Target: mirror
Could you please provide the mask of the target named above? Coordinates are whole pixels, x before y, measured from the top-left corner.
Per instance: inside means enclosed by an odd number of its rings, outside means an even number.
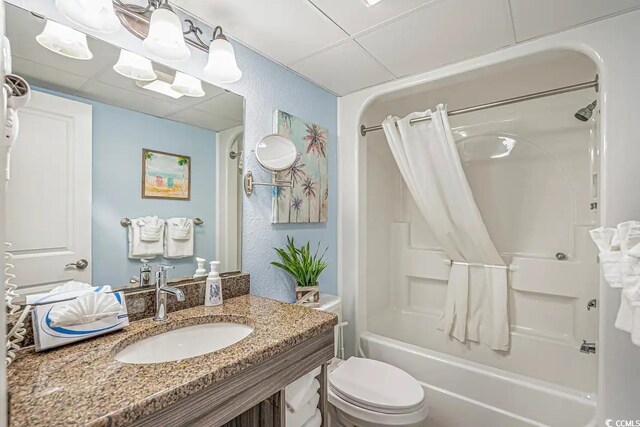
[[[31,88],[31,101],[17,112],[20,122],[19,133],[11,150],[11,177],[7,189],[7,239],[11,244],[16,284],[21,295],[44,292],[70,280],[88,283],[94,286],[109,285],[114,289],[137,287],[144,258],[152,265],[160,263],[176,265],[169,278],[192,277],[197,267],[195,257],[221,261],[221,272],[241,270],[242,178],[244,101],[242,97],[79,32],[74,33],[73,49],[64,47],[71,39],[54,23],[13,5],[6,5],[7,36],[12,46],[12,72],[26,80]]]
[[[277,134],[265,136],[256,146],[255,151],[256,157],[260,165],[266,170],[272,172],[279,172],[289,169],[294,164],[297,157],[297,151],[293,142],[287,138]]]

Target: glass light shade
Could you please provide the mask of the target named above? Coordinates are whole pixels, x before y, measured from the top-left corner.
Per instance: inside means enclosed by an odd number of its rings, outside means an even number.
[[[175,76],[174,80],[171,86],[172,89],[177,92],[190,97],[202,97],[206,95],[202,87],[202,82],[196,78],[178,71]]]
[[[147,82],[137,81],[136,85],[144,89],[152,91],[170,97],[174,99],[178,99],[185,95],[179,93],[172,89],[171,84],[165,81],[159,79],[151,82]]]
[[[204,70],[204,75],[213,82],[222,83],[232,83],[238,81],[242,77],[242,73],[237,64],[234,49],[230,42],[222,37],[220,37],[213,40],[210,45],[208,62]]]
[[[134,53],[122,49],[117,63],[113,67],[114,71],[123,76],[132,79],[140,81],[152,81],[158,78],[154,70],[150,60]]]
[[[88,46],[86,35],[69,27],[48,20],[42,33],[36,37],[37,42],[47,49],[66,57],[83,60],[89,60],[94,57]]]
[[[56,0],[55,4],[58,10],[71,21],[80,26],[91,31],[102,33],[111,33],[116,32],[120,29],[121,25],[119,20],[115,13],[112,0]]]
[[[185,42],[180,20],[176,14],[169,9],[161,7],[153,12],[150,21],[149,32],[147,37],[143,43],[145,50],[151,54],[163,59],[174,61],[180,61],[188,59],[191,53]]]

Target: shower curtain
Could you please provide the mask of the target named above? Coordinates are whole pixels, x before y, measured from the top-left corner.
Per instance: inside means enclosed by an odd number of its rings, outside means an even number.
[[[452,261],[444,310],[438,328],[462,342],[469,340],[485,344],[496,350],[505,351],[509,349],[509,326],[507,308],[507,269],[490,237],[474,199],[463,169],[449,124],[445,106],[438,105],[436,111],[415,112],[402,119],[390,116],[383,123],[383,128],[393,155],[403,177],[418,207],[445,253]],[[410,124],[410,120],[430,114],[431,120]]]

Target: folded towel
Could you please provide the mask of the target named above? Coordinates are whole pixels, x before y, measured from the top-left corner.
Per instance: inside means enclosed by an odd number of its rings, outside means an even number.
[[[302,426],[305,427],[320,427],[322,423],[322,415],[319,409],[316,409],[315,413],[314,414],[311,419],[310,419]]]
[[[627,221],[618,225],[618,231],[622,257],[621,255],[620,269],[622,277],[622,285],[623,291],[631,305],[636,305],[640,307],[640,221]]]
[[[296,411],[292,411],[287,408],[285,419],[286,417],[286,427],[301,427],[308,421],[313,417],[318,405],[320,397],[317,391],[313,396],[311,400],[307,402],[303,405]],[[286,397],[286,391],[285,394]]]
[[[624,293],[621,293],[621,300],[620,305],[615,322],[614,326],[618,329],[626,332],[631,333],[633,328],[633,319],[634,315],[632,306],[627,298]]]
[[[299,378],[286,387],[285,392],[285,398],[286,404],[291,411],[296,412],[305,402],[304,397],[312,386],[314,380],[320,373],[320,368],[318,368],[313,371]]]
[[[179,258],[192,257],[194,254],[194,243],[193,220],[185,218],[173,218],[168,220],[167,220],[165,237],[164,254],[164,258]]]
[[[137,259],[141,258],[152,257],[163,254],[164,244],[164,230],[165,228],[164,221],[156,216],[150,216],[146,217],[142,217],[131,220],[131,223],[128,228],[129,250],[129,258]]]
[[[620,261],[621,257],[620,246],[617,229],[601,227],[590,231],[592,239],[599,248],[599,256],[601,268],[605,279],[610,286],[614,288],[622,288],[620,265]]]

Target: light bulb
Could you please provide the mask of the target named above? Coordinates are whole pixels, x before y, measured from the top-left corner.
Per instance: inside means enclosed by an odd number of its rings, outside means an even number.
[[[56,0],[55,4],[58,10],[67,18],[74,23],[88,30],[101,33],[111,33],[116,32],[120,29],[121,25],[119,20],[115,13],[112,0]]]
[[[171,86],[173,90],[184,95],[192,97],[202,97],[206,95],[202,87],[202,83],[199,79],[178,71],[175,76],[174,80]]]
[[[84,60],[89,60],[94,57],[88,46],[86,35],[74,29],[57,23],[53,21],[48,20],[42,33],[35,37],[37,42],[49,50],[69,58]]]
[[[154,11],[151,17],[150,22],[148,35],[143,44],[146,51],[155,56],[164,59],[172,61],[182,61],[188,59],[191,53],[185,42],[180,20],[170,7],[164,5]]]
[[[209,55],[208,62],[204,70],[204,76],[216,83],[232,83],[238,81],[242,77],[242,73],[237,64],[234,49],[231,44],[222,33],[221,28],[219,33],[211,43],[209,49]]]
[[[117,63],[113,67],[114,71],[125,77],[140,81],[152,81],[158,78],[154,70],[150,60],[134,53],[122,49]]]

